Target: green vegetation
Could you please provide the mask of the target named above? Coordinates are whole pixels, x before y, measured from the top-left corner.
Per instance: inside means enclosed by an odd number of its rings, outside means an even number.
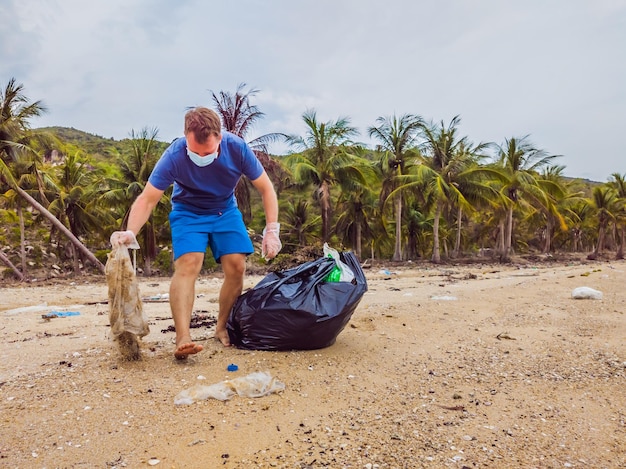
[[[347,116],[321,123],[311,108],[301,115],[307,131],[302,135],[269,134],[249,142],[272,179],[279,194],[284,259],[320,247],[324,241],[338,249],[352,250],[363,260],[370,258],[390,261],[425,260],[436,263],[488,253],[503,263],[516,255],[579,253],[593,258],[608,257],[623,258],[626,229],[626,177],[617,173],[604,183],[562,177],[564,166],[555,165],[558,155],[549,155],[533,145],[529,137],[503,137],[503,144],[474,143],[460,132],[460,115],[447,122],[426,121],[416,114],[381,117],[366,131],[378,143],[372,150],[355,143],[358,133]],[[142,190],[156,162],[169,143],[158,141],[158,129],[129,130],[129,138],[119,141],[64,127],[30,128],[30,120],[46,110],[40,101],[31,103],[14,79],[0,93],[0,260],[5,267],[3,277],[29,278],[30,272],[54,264],[59,275],[103,269],[111,232],[124,228],[130,205]],[[171,247],[168,221],[169,191],[138,237],[141,247],[139,265],[145,274],[171,274]],[[264,114],[250,102],[258,90],[247,91],[242,83],[234,93],[213,93],[214,108],[220,113],[226,129],[246,138],[251,125]],[[265,222],[259,196],[243,178],[235,192],[255,243],[259,244]],[[279,139],[290,144],[294,152],[280,156],[268,154],[268,144]],[[208,253],[204,269],[218,268]],[[249,261],[261,262],[255,254]]]

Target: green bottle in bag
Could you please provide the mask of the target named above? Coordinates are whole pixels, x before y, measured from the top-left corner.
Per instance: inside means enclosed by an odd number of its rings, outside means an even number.
[[[331,272],[324,278],[324,281],[329,282],[339,282],[341,278],[341,269],[336,264],[335,266]],[[332,258],[334,257],[330,254],[326,257]]]

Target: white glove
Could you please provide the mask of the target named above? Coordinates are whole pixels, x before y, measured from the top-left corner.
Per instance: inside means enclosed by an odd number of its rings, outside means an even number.
[[[141,249],[136,239],[135,234],[130,230],[126,231],[119,231],[113,232],[110,238],[110,242],[113,248],[123,245],[130,249]]]
[[[267,224],[263,231],[262,252],[262,257],[267,260],[274,258],[279,252],[282,248],[282,244],[279,237],[280,223],[272,222]]]

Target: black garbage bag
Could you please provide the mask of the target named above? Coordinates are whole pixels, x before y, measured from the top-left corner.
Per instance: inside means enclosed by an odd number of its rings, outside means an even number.
[[[354,279],[350,282],[331,282],[324,280],[337,264],[332,258],[325,257],[305,263],[291,269],[270,273],[254,287],[241,295],[236,301],[231,311],[227,324],[231,344],[240,348],[254,350],[306,350],[323,348],[332,345],[349,320],[368,287],[363,271],[355,255],[350,252],[340,253],[340,258],[354,272]]]

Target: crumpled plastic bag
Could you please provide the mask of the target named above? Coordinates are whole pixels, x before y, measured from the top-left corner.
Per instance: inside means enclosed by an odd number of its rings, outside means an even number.
[[[324,256],[329,257],[335,260],[336,265],[331,272],[325,279],[326,281],[337,282],[351,282],[354,278],[354,274],[348,265],[345,264],[341,259],[339,253],[336,249],[332,248],[326,243],[324,243],[323,248]]]
[[[307,350],[324,348],[332,345],[349,320],[368,288],[366,278],[355,254],[351,252],[339,253],[340,260],[352,271],[354,277],[351,282],[325,280],[337,265],[334,258],[322,257],[290,269],[270,273],[251,289],[239,296],[232,308],[227,323],[227,328],[231,344],[240,348],[252,350]]]
[[[602,292],[586,286],[581,286],[583,287],[578,287],[573,290],[571,295],[573,299],[593,299],[602,300],[603,296]]]
[[[111,330],[111,339],[117,341],[123,357],[130,360],[136,360],[140,358],[139,344],[137,338],[145,336],[149,333],[148,320],[143,308],[137,280],[127,247],[123,245],[114,246],[108,257],[105,267],[105,273],[108,285],[109,315]]]
[[[175,397],[174,401],[175,405],[188,404],[201,400],[206,400],[212,398],[222,401],[228,400],[236,394],[243,397],[250,397],[255,398],[264,396],[275,392],[279,392],[285,390],[285,384],[274,378],[267,372],[255,372],[246,376],[224,381],[211,385],[195,385],[187,389],[182,391]]]

